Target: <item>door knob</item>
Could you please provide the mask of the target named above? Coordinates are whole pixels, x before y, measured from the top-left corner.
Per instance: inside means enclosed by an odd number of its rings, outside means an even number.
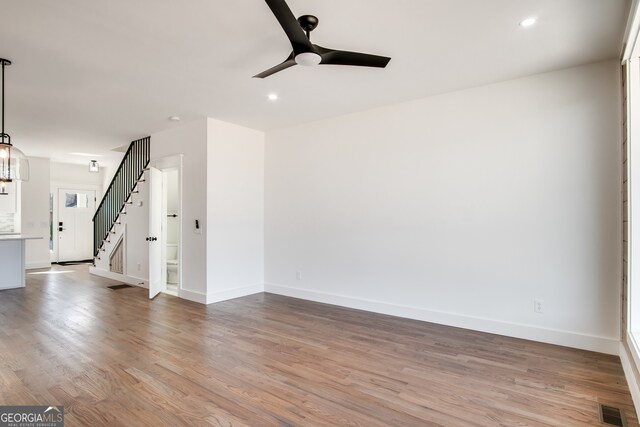
[[[157,241],[157,237],[148,237],[147,236],[146,241]]]

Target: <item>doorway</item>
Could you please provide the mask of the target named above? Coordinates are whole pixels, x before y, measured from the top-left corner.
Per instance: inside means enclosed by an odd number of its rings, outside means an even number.
[[[57,262],[66,262],[91,260],[93,256],[93,227],[92,218],[95,210],[96,194],[95,190],[85,190],[66,188],[59,188],[57,196],[58,202],[57,222],[54,226],[57,230]]]
[[[149,207],[149,297],[153,298],[161,292],[180,297],[181,288],[181,243],[182,213],[181,190],[181,170],[182,156],[173,156],[156,161],[154,165],[149,167],[150,196]]]
[[[180,278],[179,245],[180,237],[180,217],[179,213],[180,209],[179,202],[180,201],[179,174],[176,168],[162,170],[163,190],[163,228],[162,233],[164,248],[162,255],[163,261],[162,274],[162,280],[165,285],[164,292],[178,297]]]

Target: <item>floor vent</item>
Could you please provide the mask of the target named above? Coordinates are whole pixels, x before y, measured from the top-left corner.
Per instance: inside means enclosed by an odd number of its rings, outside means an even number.
[[[625,427],[626,425],[622,411],[618,408],[610,406],[599,404],[599,412],[600,420],[603,424],[613,426],[621,427]]]
[[[132,288],[133,286],[126,284],[119,284],[121,285],[116,285],[108,286],[109,289],[116,290],[127,288]]]

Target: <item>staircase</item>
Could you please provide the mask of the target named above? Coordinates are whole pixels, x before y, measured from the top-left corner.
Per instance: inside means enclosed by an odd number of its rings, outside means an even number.
[[[93,218],[94,230],[94,257],[100,260],[100,252],[108,241],[111,234],[121,215],[126,214],[126,206],[131,203],[131,196],[137,192],[137,184],[144,181],[143,177],[150,160],[150,136],[135,141],[131,143],[97,209]]]

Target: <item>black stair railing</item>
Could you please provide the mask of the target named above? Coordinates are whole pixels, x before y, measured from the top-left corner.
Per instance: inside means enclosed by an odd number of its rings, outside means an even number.
[[[106,192],[93,217],[94,231],[94,256],[97,256],[103,243],[124,207],[129,197],[136,187],[150,161],[150,137],[146,137],[132,142],[129,147],[118,168]]]

